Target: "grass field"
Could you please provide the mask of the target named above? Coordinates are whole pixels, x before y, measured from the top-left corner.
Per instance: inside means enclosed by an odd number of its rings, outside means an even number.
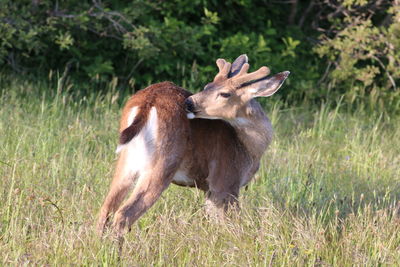
[[[204,197],[201,192],[172,185],[151,210],[133,225],[120,256],[117,247],[110,238],[99,239],[94,232],[94,226],[101,203],[108,189],[116,156],[117,128],[122,99],[112,87],[107,94],[92,94],[85,97],[73,96],[57,91],[57,85],[50,94],[46,84],[33,85],[27,82],[17,81],[5,83],[0,92],[0,265],[53,266],[60,265],[187,266],[390,266],[400,265],[400,218],[396,208],[400,195],[400,117],[359,110],[348,112],[344,108],[325,105],[313,109],[305,105],[299,107],[286,107],[270,99],[266,107],[275,129],[275,139],[263,159],[261,169],[253,182],[241,195],[241,214],[221,224],[208,220],[203,209]]]

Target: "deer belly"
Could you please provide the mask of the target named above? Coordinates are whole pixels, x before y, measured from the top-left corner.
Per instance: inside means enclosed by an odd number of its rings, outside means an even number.
[[[194,180],[189,177],[188,177],[186,172],[181,170],[178,170],[174,176],[172,182],[178,185],[185,186],[195,186],[195,184]]]

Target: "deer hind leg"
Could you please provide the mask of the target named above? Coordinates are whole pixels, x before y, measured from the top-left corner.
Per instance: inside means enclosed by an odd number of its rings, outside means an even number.
[[[99,235],[103,234],[107,224],[109,223],[110,214],[115,213],[118,208],[127,194],[132,184],[133,183],[116,183],[111,185],[109,192],[101,208],[99,217],[97,225],[97,231]]]
[[[126,232],[130,230],[131,225],[154,204],[161,194],[170,184],[178,168],[178,164],[166,164],[163,162],[159,161],[150,169],[141,173],[138,179],[138,181],[130,196],[125,202],[117,211],[114,217],[113,227],[119,237],[123,236]]]
[[[111,185],[108,193],[106,197],[100,210],[100,215],[97,224],[97,230],[99,235],[102,235],[107,224],[111,213],[115,213],[121,204],[134,182],[136,174],[132,173],[128,171],[124,168],[127,163],[123,155],[121,155],[118,161],[117,166],[117,171],[116,171]]]

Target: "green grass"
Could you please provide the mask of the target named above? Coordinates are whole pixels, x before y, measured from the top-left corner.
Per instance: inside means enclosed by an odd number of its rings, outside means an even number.
[[[221,224],[208,220],[203,210],[204,196],[197,190],[171,186],[162,196],[155,206],[136,223],[128,235],[121,256],[111,238],[99,239],[94,232],[94,226],[101,203],[108,189],[116,156],[117,128],[122,99],[112,87],[105,95],[93,94],[85,97],[58,92],[56,85],[51,92],[45,84],[34,85],[23,80],[3,84],[0,99],[0,265],[54,265],[191,266],[351,266],[400,265],[400,220],[396,206],[400,196],[400,117],[360,111],[346,112],[344,108],[325,105],[318,108],[304,107],[285,107],[270,100],[267,108],[275,129],[275,139],[262,161],[261,169],[247,190],[241,190],[241,214]]]

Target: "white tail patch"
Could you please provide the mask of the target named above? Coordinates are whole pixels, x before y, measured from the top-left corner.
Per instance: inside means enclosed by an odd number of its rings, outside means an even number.
[[[128,117],[127,122],[127,126],[130,126],[134,120],[134,119],[136,116],[139,110],[140,109],[136,106],[132,108]]]
[[[126,145],[118,145],[115,152],[117,154],[119,154],[125,146]]]
[[[138,113],[139,109],[136,105],[135,107],[132,108],[129,114],[127,121],[127,127],[131,125],[135,118]],[[124,145],[118,145],[116,150],[115,153],[118,154],[119,154],[126,145],[127,144],[122,144]]]
[[[148,169],[153,157],[155,150],[155,145],[157,137],[158,125],[158,119],[156,107],[152,107],[147,121],[145,125],[141,131],[128,143],[124,145],[120,145],[117,149],[117,153],[120,151],[125,154],[126,162],[124,166],[124,173],[129,176],[139,174],[143,172]]]

